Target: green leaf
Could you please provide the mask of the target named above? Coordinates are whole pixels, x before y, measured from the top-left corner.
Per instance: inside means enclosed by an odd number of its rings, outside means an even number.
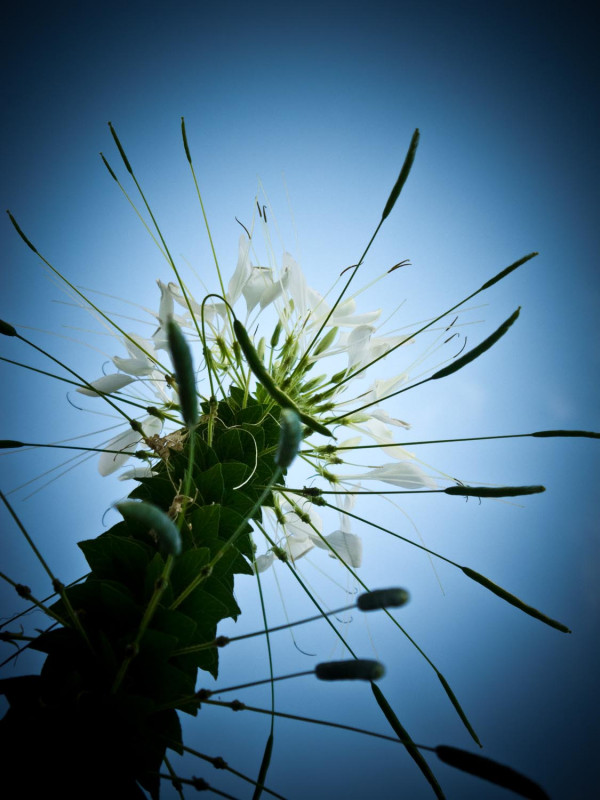
[[[205,547],[195,549],[186,551],[178,558],[174,565],[171,575],[171,584],[174,594],[178,595],[186,589],[196,578],[202,569],[210,561],[210,551]]]
[[[145,569],[151,557],[149,548],[134,540],[106,533],[92,540],[88,540],[77,543],[96,578],[111,578],[125,583],[136,584],[143,579]]]

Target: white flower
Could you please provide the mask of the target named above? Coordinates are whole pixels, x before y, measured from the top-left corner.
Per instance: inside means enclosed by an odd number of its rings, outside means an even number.
[[[401,463],[388,464],[374,468],[365,473],[354,475],[346,475],[338,477],[340,481],[357,480],[375,480],[384,482],[399,487],[407,489],[419,489],[423,488],[434,489],[438,488],[435,480],[426,474],[417,466],[413,463],[407,462],[399,462]]]
[[[91,389],[88,387],[77,387],[76,391],[82,394],[92,397],[98,397],[104,394],[109,394],[118,391],[134,381],[135,379],[127,375],[119,374],[110,374],[102,377],[90,383]]]
[[[117,453],[113,452],[104,452],[100,457],[98,464],[98,470],[101,475],[105,476],[113,473],[126,463],[142,441],[143,437],[137,432],[130,428],[129,429],[110,440],[105,446],[107,451],[121,451]],[[149,437],[159,434],[162,428],[162,422],[156,417],[150,416],[142,420],[141,424],[145,437]]]

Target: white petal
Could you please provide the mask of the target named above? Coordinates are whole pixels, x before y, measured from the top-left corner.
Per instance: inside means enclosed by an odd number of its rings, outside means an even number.
[[[360,567],[362,562],[362,541],[360,537],[354,534],[339,530],[325,537],[327,541],[335,551],[336,554],[348,565],[354,568]],[[330,556],[335,558],[335,556],[330,550]]]
[[[281,287],[273,281],[272,270],[266,267],[253,267],[242,290],[243,295],[246,301],[248,314],[252,311],[257,304],[261,302],[261,307],[264,307],[262,301],[263,297],[269,297],[275,292],[271,300],[281,292]]]
[[[154,368],[154,363],[145,357],[140,359],[134,358],[121,358],[116,356],[112,358],[112,360],[117,369],[134,376],[145,376],[151,373]]]
[[[250,276],[250,266],[248,258],[250,245],[250,241],[246,235],[242,234],[239,241],[238,257],[238,261],[236,269],[230,281],[228,288],[227,299],[233,306],[242,293],[243,288]]]
[[[283,543],[283,547],[287,552],[292,561],[296,561],[303,556],[313,548],[314,544],[310,538],[306,537],[290,535],[285,540]]]
[[[94,390],[84,387],[78,387],[77,391],[85,395],[93,397],[102,396],[98,393],[103,393],[110,394],[121,389],[135,380],[131,376],[115,373],[113,374],[104,376],[90,383]]]
[[[118,453],[110,452],[106,452],[101,454],[98,464],[98,471],[103,476],[111,474],[120,468],[129,458],[141,440],[140,434],[130,429],[110,440],[106,445],[106,450],[119,451],[123,451]]]
[[[434,479],[425,474],[419,467],[412,463],[408,462],[399,462],[401,463],[389,464],[375,468],[368,473],[358,476],[353,476],[361,479],[378,480],[403,488],[410,489],[429,488],[433,489],[437,488],[437,484]]]
[[[382,409],[375,408],[370,410],[371,415],[375,418],[380,420],[388,424],[403,428],[407,430],[412,426],[406,422],[390,416],[389,413]]]
[[[137,359],[146,359],[149,357],[146,354],[154,355],[154,350],[152,342],[134,333],[129,333],[127,338],[124,339],[124,343],[131,357]]]
[[[157,283],[161,292],[161,297],[158,315],[161,325],[165,325],[169,317],[173,314],[174,304],[173,294],[171,290],[171,284],[165,284],[158,280]]]
[[[255,571],[259,573],[263,572],[269,568],[272,564],[274,560],[274,555],[272,551],[267,553],[259,556],[255,559]]]
[[[148,437],[159,434],[162,429],[162,421],[157,417],[150,415],[140,422],[145,435]]]
[[[285,252],[282,259],[282,273],[288,274],[287,287],[289,295],[294,302],[294,307],[296,312],[300,318],[304,318],[308,307],[308,287],[303,273],[300,267],[290,254]]]
[[[98,470],[101,475],[105,476],[111,474],[117,470],[128,461],[134,451],[142,440],[142,436],[131,428],[115,437],[106,444],[106,449],[114,451],[122,451],[118,453],[110,452],[102,453],[98,463]],[[140,422],[144,433],[148,437],[160,433],[162,426],[161,420],[156,417],[149,416]]]
[[[136,479],[153,477],[157,474],[149,464],[144,466],[132,467],[122,472],[117,478],[121,481],[132,479]]]
[[[282,507],[282,511],[285,516],[285,528],[286,534],[304,538],[317,536],[315,529],[320,532],[322,529],[322,521],[320,516],[314,509],[313,504],[307,505],[306,512],[310,518],[310,523],[305,522],[294,512],[289,504],[285,503]]]

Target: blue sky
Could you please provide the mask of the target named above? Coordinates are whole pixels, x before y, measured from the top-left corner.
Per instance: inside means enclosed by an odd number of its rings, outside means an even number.
[[[240,229],[234,219],[249,220],[259,179],[271,200],[284,247],[299,259],[311,285],[324,291],[343,268],[356,262],[376,225],[416,126],[422,138],[409,182],[361,270],[363,284],[405,257],[412,261],[364,294],[365,307],[398,311],[398,328],[435,315],[464,297],[505,266],[534,249],[541,255],[470,305],[456,347],[479,343],[520,305],[521,319],[494,349],[460,373],[389,401],[389,412],[413,424],[406,441],[526,432],[551,428],[600,429],[596,396],[598,373],[598,56],[585,3],[382,3],[222,4],[219,9],[177,0],[170,4],[21,3],[1,32],[4,72],[2,198],[41,252],[74,283],[157,308],[156,278],[169,279],[164,263],[97,155],[101,150],[125,178],[106,123],[112,120],[177,257],[192,264],[212,288],[215,284],[209,249],[180,139],[179,120],[183,114],[219,258],[227,275],[234,269]],[[480,572],[574,629],[567,637],[505,605],[441,563],[437,567],[444,594],[427,559],[364,529],[365,557],[361,575],[370,586],[405,584],[413,596],[400,619],[449,680],[481,736],[486,754],[538,778],[554,798],[587,798],[595,785],[594,745],[599,739],[596,698],[599,563],[596,492],[599,452],[593,440],[521,440],[421,447],[418,457],[464,482],[544,484],[549,491],[516,504],[415,497],[401,505],[429,546]],[[399,748],[290,722],[279,724],[269,783],[287,797],[429,797],[427,787]],[[91,334],[86,314],[63,304],[65,297],[5,220],[0,229],[3,255],[0,315],[92,380],[118,345]],[[103,512],[123,493],[123,484],[99,477],[91,461],[29,498],[25,488],[9,496],[39,545],[68,581],[84,568],[73,543],[101,532]],[[381,684],[417,742],[471,747],[429,667],[383,619],[370,620],[371,634],[356,617],[346,627],[371,657],[371,638],[389,673]],[[4,438],[54,442],[105,423],[68,407],[63,386],[2,363]],[[278,706],[385,732],[385,724],[363,687],[315,686],[306,677],[278,688]],[[190,724],[190,741],[254,775],[267,733],[267,721],[205,710]],[[265,647],[255,642],[223,655],[221,686],[268,675]],[[0,457],[0,486],[7,492],[60,462],[58,455],[39,452]],[[33,586],[43,579],[3,511],[3,571]],[[508,795],[441,766],[436,770],[450,798],[500,798]],[[298,633],[298,645],[323,661],[335,651],[324,625],[320,622]],[[275,642],[280,673],[311,668],[316,658],[301,655],[284,632]],[[236,630],[260,627],[257,590],[249,579],[237,588],[244,613]],[[408,535],[415,533],[403,513],[373,500],[361,512]],[[194,761],[181,767],[238,797],[248,797],[245,787]],[[47,369],[49,365],[5,339],[1,355]],[[307,603],[284,582],[287,612],[292,618],[309,613]],[[274,625],[285,616],[271,575],[265,581]],[[320,579],[329,603],[343,605],[344,591]],[[2,587],[3,616],[18,608]],[[265,694],[256,689],[247,701],[266,704]],[[102,298],[108,311],[124,307]]]

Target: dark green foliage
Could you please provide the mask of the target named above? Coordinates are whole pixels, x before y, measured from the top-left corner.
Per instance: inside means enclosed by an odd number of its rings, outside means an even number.
[[[144,797],[140,785],[155,799],[159,793],[159,770],[169,741],[176,750],[182,743],[176,709],[196,715],[199,705],[194,695],[198,668],[218,676],[218,649],[212,646],[220,620],[240,614],[233,592],[235,573],[251,574],[252,545],[249,525],[192,591],[188,588],[248,516],[275,468],[273,457],[279,442],[278,408],[266,416],[266,408],[250,398],[243,408],[243,393],[235,390],[213,410],[212,443],[208,445],[208,406],[194,433],[194,461],[190,498],[179,496],[188,464],[189,437],[182,451],[170,450],[169,458],[158,462],[155,476],[142,480],[129,497],[151,503],[176,522],[182,506],[185,511],[181,532],[181,550],[168,567],[159,536],[145,521],[129,515],[106,532],[79,545],[91,569],[85,581],[66,589],[67,597],[80,620],[88,641],[74,628],[59,628],[39,636],[31,646],[47,655],[41,675],[0,682],[11,708],[0,723],[0,745],[23,779],[21,789],[24,796],[47,796],[53,786],[61,796],[95,796]],[[65,619],[69,619],[61,599],[52,608]],[[32,747],[32,735],[41,745]],[[150,605],[158,593],[157,607]]]

